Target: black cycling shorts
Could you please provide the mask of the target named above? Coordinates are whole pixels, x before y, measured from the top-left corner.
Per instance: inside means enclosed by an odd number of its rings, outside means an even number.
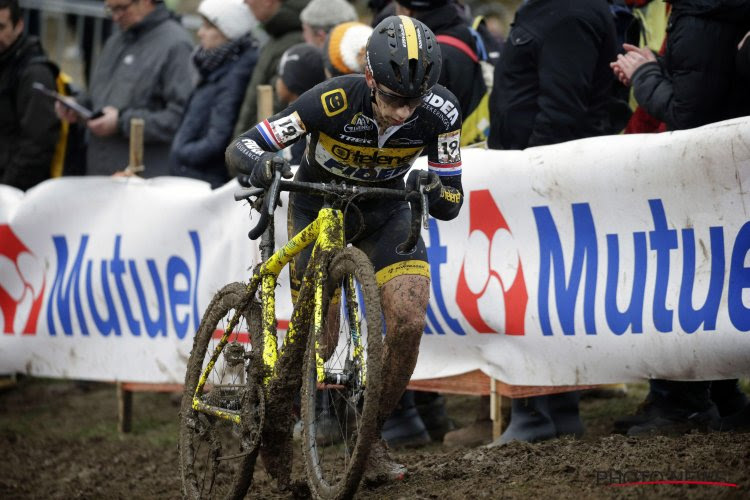
[[[369,257],[375,270],[377,283],[381,286],[397,276],[408,275],[430,276],[425,245],[420,235],[415,251],[409,254],[400,254],[395,250],[409,235],[411,216],[409,204],[405,201],[389,200],[368,200],[354,203],[344,210],[345,216],[345,234],[347,242],[360,249]],[[302,230],[314,220],[323,204],[322,197],[291,192],[288,213],[288,232],[290,238]],[[296,300],[304,271],[312,251],[312,244],[296,256],[290,267],[292,299]]]

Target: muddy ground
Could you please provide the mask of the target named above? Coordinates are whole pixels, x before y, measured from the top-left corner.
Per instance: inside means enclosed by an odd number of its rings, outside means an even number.
[[[555,440],[535,445],[517,443],[494,449],[448,449],[439,444],[395,453],[410,469],[410,477],[395,485],[359,489],[358,498],[451,499],[476,498],[750,498],[750,433],[695,433],[677,438],[655,437],[638,439],[609,434],[614,417],[635,410],[645,391],[645,384],[631,385],[627,398],[583,400],[581,407],[587,434],[581,440]],[[31,379],[21,379],[14,387],[0,391],[0,498],[70,499],[75,498],[180,498],[177,450],[177,405],[170,394],[140,393],[134,394],[133,431],[125,436],[117,433],[117,398],[113,385],[96,384],[83,387],[72,382]],[[449,414],[462,426],[472,421],[476,399],[464,396],[448,396]],[[625,482],[667,479],[695,479],[738,485],[664,485],[610,486],[626,471]],[[250,496],[257,498],[289,498],[275,490],[259,464]]]

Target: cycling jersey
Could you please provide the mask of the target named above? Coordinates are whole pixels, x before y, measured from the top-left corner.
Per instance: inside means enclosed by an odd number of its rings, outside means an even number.
[[[440,176],[443,186],[440,200],[430,205],[430,215],[448,221],[457,215],[462,203],[460,140],[461,118],[460,109],[454,94],[438,84],[424,97],[423,102],[403,124],[380,131],[376,122],[372,106],[372,93],[363,75],[346,75],[323,82],[301,96],[285,110],[258,124],[236,139],[227,151],[227,160],[240,171],[251,172],[260,162],[265,153],[278,151],[308,136],[308,144],[295,177],[299,181],[315,182],[344,181],[348,183],[404,189],[403,178],[418,157],[426,150],[429,169]],[[382,285],[395,277],[408,274],[429,277],[429,267],[424,243],[420,236],[416,249],[410,254],[398,253],[397,247],[408,233],[410,225],[409,207],[405,201],[385,200],[366,200],[354,202],[356,210],[347,211],[345,217],[345,237],[365,252],[373,263],[378,284]],[[289,235],[295,234],[315,219],[323,203],[322,198],[295,192],[289,198]],[[290,272],[293,299],[300,285],[300,272],[306,267],[312,248],[308,247],[296,256]]]
[[[438,84],[424,97],[423,102],[404,123],[380,131],[376,122],[372,106],[372,93],[363,75],[345,75],[325,81],[305,93],[283,111],[261,122],[237,138],[227,150],[227,160],[241,171],[250,172],[258,165],[264,152],[277,152],[308,135],[309,142],[297,174],[299,180],[314,182],[336,180],[357,184],[374,185],[385,187],[403,187],[403,178],[417,158],[426,150],[429,170],[439,174],[444,187],[440,200],[430,206],[430,215],[448,221],[457,215],[462,203],[460,140],[461,118],[460,108],[454,94]]]

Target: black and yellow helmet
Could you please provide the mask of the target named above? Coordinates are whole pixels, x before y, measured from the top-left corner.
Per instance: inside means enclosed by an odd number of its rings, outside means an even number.
[[[437,82],[441,68],[441,51],[432,31],[420,21],[406,16],[391,16],[378,23],[368,41],[366,51],[367,65],[376,82],[405,97],[417,97],[426,94]]]

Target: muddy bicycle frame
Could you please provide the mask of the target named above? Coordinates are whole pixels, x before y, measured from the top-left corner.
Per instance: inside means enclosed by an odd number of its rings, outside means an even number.
[[[307,287],[314,286],[313,327],[312,334],[319,340],[323,324],[323,296],[325,281],[324,261],[314,257],[322,252],[345,248],[344,215],[341,209],[328,206],[321,208],[315,220],[291,239],[280,249],[269,256],[274,247],[273,215],[281,190],[354,197],[360,196],[397,198],[410,201],[412,209],[411,235],[399,246],[399,251],[410,252],[418,242],[420,225],[427,228],[427,202],[423,187],[419,191],[407,192],[401,190],[332,184],[297,182],[281,182],[278,170],[273,182],[264,198],[264,205],[258,225],[250,231],[249,237],[254,240],[263,233],[263,239],[261,243],[263,264],[256,269],[247,287],[249,300],[253,298],[258,287],[262,290],[261,310],[263,353],[262,357],[266,370],[262,383],[265,388],[276,374],[275,370],[279,356],[277,333],[275,291],[279,275],[285,266],[298,254],[313,243],[313,253],[309,265],[314,266],[312,284],[307,277],[303,278],[300,292]],[[199,397],[216,362],[232,334],[234,328],[242,315],[243,306],[235,312],[200,378],[192,400],[193,410],[241,424],[240,411],[232,411],[205,403]],[[365,381],[364,349],[361,343],[359,315],[353,278],[349,275],[349,282],[344,284],[346,306],[350,312],[353,344],[353,355],[361,367],[360,376]],[[324,359],[320,356],[319,343],[315,340],[317,381],[319,385],[338,384],[340,380],[328,379],[324,369]],[[235,193],[235,200],[239,201],[263,194],[264,190],[256,188],[242,189]],[[284,341],[284,345],[296,341],[298,334],[292,315]]]

